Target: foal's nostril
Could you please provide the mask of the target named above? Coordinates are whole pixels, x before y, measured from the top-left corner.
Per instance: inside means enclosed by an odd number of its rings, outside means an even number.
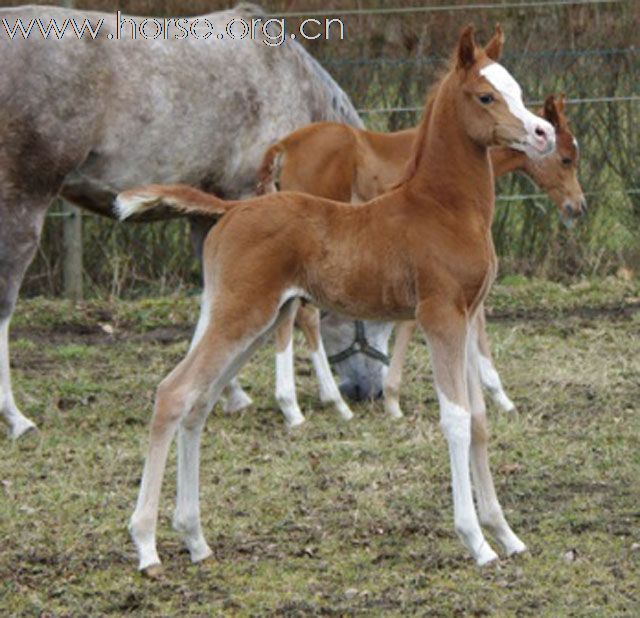
[[[544,128],[540,126],[539,126],[535,128],[535,135],[541,138],[548,139],[548,137],[546,132]]]
[[[564,206],[564,210],[567,217],[570,218],[573,216],[573,209],[571,204],[569,203],[565,203]]]
[[[581,198],[580,203],[580,213],[583,215],[587,213],[587,203],[585,198]]]

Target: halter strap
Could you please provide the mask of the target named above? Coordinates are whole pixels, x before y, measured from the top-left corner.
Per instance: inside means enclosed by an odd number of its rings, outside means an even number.
[[[355,333],[354,339],[350,346],[344,350],[328,357],[329,363],[335,364],[343,361],[357,354],[362,354],[380,362],[388,366],[390,361],[388,356],[375,348],[367,341],[364,324],[361,320],[354,321]]]

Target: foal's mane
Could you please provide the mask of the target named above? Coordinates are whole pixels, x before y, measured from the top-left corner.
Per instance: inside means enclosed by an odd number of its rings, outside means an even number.
[[[430,87],[427,93],[421,119],[413,145],[411,155],[399,180],[390,188],[394,189],[399,187],[411,179],[415,174],[423,155],[432,113],[436,97],[444,80],[456,64],[453,56],[448,64],[438,71],[436,80]]]

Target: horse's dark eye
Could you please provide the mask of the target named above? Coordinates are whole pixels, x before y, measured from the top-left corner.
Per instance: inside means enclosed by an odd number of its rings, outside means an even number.
[[[495,100],[492,94],[484,94],[479,96],[479,99],[482,104],[486,105],[491,103]]]
[[[562,164],[566,166],[567,166],[571,165],[573,161],[572,159],[567,157],[563,157],[562,160]]]

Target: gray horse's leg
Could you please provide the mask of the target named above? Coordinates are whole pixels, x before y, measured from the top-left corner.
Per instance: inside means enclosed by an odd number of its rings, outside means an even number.
[[[200,264],[202,273],[202,252],[205,239],[208,233],[215,223],[213,219],[209,217],[196,217],[189,217],[190,231],[190,238],[194,252]]]
[[[47,203],[37,205],[9,205],[0,201],[0,219],[3,223],[0,227],[0,412],[9,424],[9,434],[14,440],[35,427],[34,423],[22,414],[15,402],[11,384],[9,353],[9,326],[24,275],[35,253],[42,229]]]

